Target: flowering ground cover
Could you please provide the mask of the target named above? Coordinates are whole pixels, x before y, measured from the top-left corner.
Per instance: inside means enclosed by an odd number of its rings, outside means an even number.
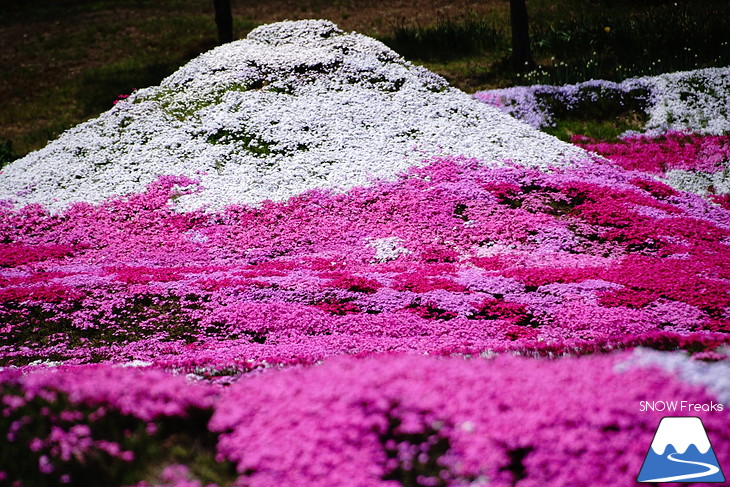
[[[695,401],[708,404],[718,399],[701,387],[678,380],[651,363],[657,358],[645,354],[615,354],[547,361],[505,356],[493,359],[440,358],[397,354],[381,355],[364,358],[340,357],[317,367],[271,371],[242,379],[227,389],[193,382],[152,370],[91,366],[63,367],[43,373],[5,372],[2,425],[11,445],[30,449],[13,464],[6,464],[5,479],[24,473],[30,485],[85,484],[78,479],[89,479],[103,461],[126,473],[104,485],[153,485],[200,486],[216,474],[220,485],[386,486],[405,485],[582,485],[632,485],[662,413],[641,413],[635,405],[653,396],[669,402],[690,397]],[[185,432],[217,436],[215,472],[205,471],[200,464],[187,467],[166,454],[150,458],[150,444],[166,440],[175,424]],[[727,414],[700,412],[719,458],[728,458],[730,441]],[[703,377],[716,380],[729,370],[704,366]],[[137,479],[150,471],[157,472],[152,484]],[[124,424],[125,435],[112,427]],[[198,454],[211,454],[199,446]]]
[[[135,432],[158,415],[181,416],[186,408],[226,411],[209,425],[218,434],[218,457],[236,463],[244,485],[279,485],[297,480],[301,485],[343,485],[342,478],[352,478],[352,485],[375,485],[374,479],[399,479],[407,485],[457,485],[489,479],[492,485],[564,485],[565,475],[576,485],[589,485],[604,468],[599,460],[584,460],[570,474],[553,471],[568,460],[572,446],[545,451],[552,435],[582,436],[567,426],[556,429],[546,413],[559,396],[578,411],[583,401],[550,388],[535,395],[530,382],[567,373],[566,383],[585,381],[583,393],[599,390],[598,380],[615,381],[603,368],[614,366],[615,358],[596,359],[579,368],[570,360],[481,361],[387,358],[395,351],[434,355],[479,355],[511,351],[542,356],[592,353],[642,345],[671,350],[682,348],[710,359],[723,358],[721,346],[729,340],[728,212],[695,195],[682,193],[639,173],[596,162],[548,173],[522,167],[487,168],[468,158],[445,158],[386,182],[340,194],[313,190],[285,203],[266,203],[259,208],[233,206],[219,213],[175,212],[172,200],[180,191],[195,191],[196,183],[180,177],[164,177],[143,193],[97,205],[78,204],[55,216],[36,206],[3,210],[3,290],[2,364],[36,369],[26,377],[12,369],[2,379],[10,391],[47,381],[62,392],[139,418]],[[55,469],[54,465],[86,464],[83,447],[128,463],[134,456],[85,430],[50,418],[37,418],[51,437],[25,438],[47,481],[55,483],[54,471],[78,481],[79,466]],[[414,373],[414,391],[391,400],[415,400],[416,430],[382,426],[391,406],[381,406],[372,418],[348,402],[333,435],[299,422],[304,403],[330,418],[335,398],[347,390],[353,404],[376,391],[399,390],[397,365]],[[170,393],[158,367],[225,384],[256,368],[321,362],[344,368],[342,379],[329,379],[330,369],[299,369],[295,378],[272,371],[239,382],[242,393],[174,382]],[[515,436],[471,435],[464,445],[433,425],[477,414],[479,428],[505,428]],[[547,425],[532,436],[513,431],[511,415],[493,412],[511,403],[520,417],[534,400],[546,406],[534,410],[534,420]],[[485,379],[500,370],[509,385],[488,386],[482,394],[454,378],[475,368]],[[651,436],[653,415],[616,424],[619,444],[640,433]],[[160,393],[148,406],[115,390],[139,379],[144,391],[159,383]],[[667,384],[646,370],[632,383],[637,395],[658,396]],[[638,447],[629,454],[619,448],[610,454],[630,462],[617,464],[615,485],[627,485],[621,469],[631,471],[643,454]],[[619,399],[605,398],[596,412],[609,432],[621,414],[606,406]],[[297,438],[302,451],[276,450],[269,439],[286,433]],[[64,362],[63,377],[31,367],[38,362]],[[440,403],[459,391],[479,401],[458,400],[453,414]],[[91,363],[153,365],[143,371],[86,365]],[[5,422],[10,432],[25,431],[24,415]],[[504,446],[479,460],[484,441]],[[369,356],[369,362],[333,360],[336,355]],[[626,399],[624,386],[616,386],[626,408],[636,408],[636,399]],[[243,455],[241,445],[254,441],[260,454]],[[583,415],[574,428],[596,428],[594,420]],[[431,391],[437,372],[444,374],[442,391]],[[371,419],[384,428],[378,436],[369,431]],[[370,381],[358,368],[379,370]],[[302,396],[292,395],[293,384],[304,384]],[[279,433],[272,419],[286,417]],[[396,439],[375,448],[387,433]],[[414,461],[416,449],[425,448],[426,456]],[[239,426],[235,417],[255,415]],[[717,426],[719,441],[730,433]],[[432,396],[436,404],[418,402]],[[590,458],[604,457],[600,448]]]
[[[259,204],[266,199],[282,201],[314,188],[346,189],[367,184],[370,178],[391,178],[433,156],[451,154],[477,157],[493,164],[507,158],[524,164],[555,165],[586,155],[580,149],[533,130],[449,85],[443,78],[409,62],[379,42],[356,33],[346,33],[330,22],[314,20],[266,25],[253,30],[246,39],[223,45],[191,61],[156,86],[140,89],[97,118],[73,128],[42,149],[4,168],[0,180],[0,195],[18,205],[37,203],[58,212],[75,202],[101,202],[110,196],[141,192],[160,175],[185,175],[201,182],[201,191],[179,198],[179,207],[189,210],[201,208],[220,209],[231,203]]]
[[[607,157],[625,169],[636,170],[653,175],[674,188],[707,196],[716,203],[727,206],[730,189],[728,164],[730,160],[728,149],[730,128],[728,99],[727,93],[730,88],[730,70],[726,68],[712,68],[650,77],[630,79],[620,83],[597,80],[572,85],[558,86],[541,85],[516,87],[478,92],[476,98],[537,128],[557,130],[557,126],[571,119],[594,120],[603,117],[634,119],[632,123],[641,121],[640,130],[628,130],[615,140],[603,141],[580,135],[572,135],[571,142],[588,150]]]
[[[598,80],[593,80],[573,85],[555,86],[545,85],[523,86],[477,92],[474,97],[512,115],[536,128],[548,127],[555,124],[556,119],[584,112],[616,114],[631,110],[645,113],[647,120],[642,129],[659,135],[667,131],[678,131],[714,135],[722,135],[730,131],[730,102],[726,96],[730,85],[730,68],[720,68],[710,68],[683,72],[667,73],[662,75],[628,79],[620,83]]]
[[[100,205],[77,204],[55,216],[36,206],[3,210],[0,230],[3,243],[2,364],[23,365],[39,360],[87,362],[139,360],[192,371],[203,366],[218,369],[264,363],[312,362],[335,354],[403,350],[442,354],[508,350],[560,353],[665,340],[698,340],[711,346],[727,334],[730,281],[727,265],[728,212],[691,194],[679,192],[647,177],[596,162],[548,173],[522,167],[487,168],[470,159],[445,158],[406,173],[397,181],[380,183],[341,194],[315,190],[283,203],[268,202],[260,207],[232,206],[218,213],[176,213],[173,200],[180,192],[195,191],[198,185],[183,177],[164,177],[140,194],[112,200]]]
[[[674,188],[703,195],[730,210],[730,169],[730,136],[726,135],[715,136],[676,132],[671,132],[655,137],[643,135],[628,136],[617,142],[611,143],[598,141],[579,136],[573,137],[573,142],[588,150],[601,154],[626,169],[641,171],[659,178]]]
[[[398,107],[419,105],[413,124],[428,118],[413,96],[432,93],[427,109],[457,107],[446,152],[412,155],[391,167],[395,145],[376,157],[377,140],[385,135],[348,127],[343,120],[365,121],[365,102],[350,119],[338,119],[345,144],[331,131],[321,140],[327,154],[341,147],[351,159],[327,167],[327,178],[315,177],[323,163],[316,155],[278,154],[254,134],[228,135],[222,149],[209,138],[191,147],[199,161],[225,153],[226,168],[192,172],[185,161],[165,169],[153,162],[164,146],[147,138],[158,111],[148,120],[134,101],[148,98],[146,107],[171,111],[195,99],[181,87],[197,86],[196,72],[219,77],[229,85],[235,74],[222,67],[226,58],[238,70],[233,47],[195,61],[166,82],[179,87],[179,99],[166,90],[143,90],[118,103],[109,114],[2,171],[4,203],[0,206],[0,432],[12,447],[0,449],[0,480],[12,485],[228,486],[320,485],[633,485],[661,413],[640,410],[640,401],[683,401],[706,405],[730,401],[730,209],[704,196],[664,183],[672,171],[727,171],[728,142],[726,136],[666,134],[662,138],[636,136],[612,145],[583,139],[576,142],[607,157],[575,149],[448,90],[419,89],[416,76],[369,39],[341,34],[329,23],[286,23],[254,31],[251,41],[237,44],[245,62],[262,44],[287,47],[267,60],[267,87],[291,81],[292,92],[245,95],[294,102],[312,96],[312,82],[320,99],[318,111],[335,113],[323,101],[337,83],[334,71],[353,74],[352,51],[360,64],[352,86],[358,91],[373,72],[403,75],[406,88],[390,91]],[[231,127],[234,105],[251,99],[218,93],[226,102],[193,108],[190,124],[172,125],[178,138],[195,133],[199,123]],[[312,74],[313,59],[304,59],[299,71],[287,68],[292,44],[331,49],[333,41],[342,56],[324,71],[331,78],[326,91]],[[677,412],[702,416],[721,464],[730,458],[728,409]],[[243,166],[289,187],[288,191],[246,187]],[[332,185],[324,180],[342,180],[350,167],[377,165],[372,177],[345,186]],[[125,109],[140,140],[129,146],[115,131]],[[477,128],[497,127],[503,120],[507,130],[485,133],[486,144],[467,151]],[[150,165],[136,164],[136,180],[113,177],[132,167],[130,154],[146,154]],[[431,147],[438,147],[440,120],[428,126]],[[105,195],[113,187],[129,188],[122,195]],[[366,149],[360,160],[353,140]],[[518,139],[506,141],[512,126]]]

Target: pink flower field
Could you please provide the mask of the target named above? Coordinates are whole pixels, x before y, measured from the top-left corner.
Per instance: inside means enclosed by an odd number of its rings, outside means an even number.
[[[540,160],[539,151],[525,151],[525,159],[476,157],[468,150],[444,150],[400,170],[345,188],[314,184],[281,199],[278,192],[251,204],[245,196],[222,204],[187,206],[183,202],[208,199],[213,171],[159,171],[143,188],[95,200],[58,195],[59,206],[21,200],[45,182],[6,194],[0,209],[0,432],[0,484],[13,486],[100,485],[137,487],[270,486],[633,486],[662,416],[700,416],[720,464],[730,466],[730,192],[722,186],[730,157],[730,136],[671,131],[659,136],[634,135],[613,143],[575,137],[586,153],[565,144]],[[646,410],[649,401],[695,405],[668,412]],[[479,115],[512,120],[474,99]],[[117,103],[113,110],[130,110],[140,92]],[[262,166],[269,164],[271,153],[254,155]],[[6,169],[0,178],[20,178]]]
[[[403,175],[400,179],[340,194],[312,191],[282,203],[265,202],[260,208],[231,206],[220,212],[175,213],[170,204],[179,192],[196,191],[196,184],[185,177],[164,176],[145,192],[95,205],[79,203],[54,216],[35,205],[2,211],[3,263],[2,328],[4,365],[26,365],[38,360],[74,363],[142,361],[187,372],[236,373],[267,364],[309,364],[334,355],[404,351],[442,355],[511,351],[545,356],[599,351],[638,345],[715,347],[727,338],[730,279],[728,212],[692,194],[679,192],[648,177],[595,162],[548,173],[518,167],[486,168],[469,159],[443,158]]]
[[[651,137],[639,135],[630,136],[617,143],[607,143],[576,135],[572,141],[579,146],[607,157],[623,168],[631,170],[638,170],[664,179],[675,180],[675,184],[682,186],[687,190],[703,194],[726,209],[730,209],[730,188],[725,181],[730,155],[730,136],[703,135],[670,131],[658,137]]]

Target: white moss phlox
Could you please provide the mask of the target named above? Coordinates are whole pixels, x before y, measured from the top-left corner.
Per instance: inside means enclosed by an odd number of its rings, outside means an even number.
[[[443,79],[421,67],[411,65],[381,43],[356,33],[344,33],[329,21],[308,21],[274,23],[254,29],[248,38],[221,46],[195,59],[156,86],[140,90],[99,117],[69,130],[48,146],[11,164],[0,173],[0,198],[18,205],[38,202],[57,212],[75,201],[99,202],[113,195],[138,192],[162,174],[184,175],[202,182],[203,191],[178,197],[174,208],[184,211],[205,207],[216,209],[232,203],[257,204],[267,199],[282,200],[313,188],[345,189],[366,184],[373,178],[390,178],[429,157],[441,154],[459,154],[482,159],[487,164],[498,164],[505,160],[545,167],[584,157],[585,152],[537,131],[449,86]]]
[[[670,73],[643,79],[652,85],[653,103],[648,112],[649,118],[644,128],[649,131],[689,131],[702,134],[719,135],[730,132],[730,67],[723,68],[711,68],[689,71]]]
[[[643,348],[636,348],[628,358],[617,365],[617,371],[635,367],[658,367],[664,370],[686,382],[704,386],[715,394],[721,402],[730,408],[730,361],[726,360],[714,362],[706,362],[693,360],[684,352],[664,352]],[[730,356],[730,348],[726,347],[717,351]]]

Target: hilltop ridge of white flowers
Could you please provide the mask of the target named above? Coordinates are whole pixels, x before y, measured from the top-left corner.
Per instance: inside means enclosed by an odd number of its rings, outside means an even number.
[[[17,206],[36,202],[58,212],[77,201],[96,203],[112,196],[140,192],[160,175],[184,175],[201,182],[204,189],[200,193],[181,196],[175,206],[184,211],[202,208],[217,209],[233,203],[258,204],[265,200],[283,200],[313,188],[344,190],[367,183],[374,178],[390,178],[432,156],[454,154],[479,158],[486,164],[501,164],[507,161],[541,167],[558,166],[585,157],[586,152],[538,131],[448,85],[445,80],[421,67],[412,65],[378,41],[356,33],[345,33],[328,20],[285,21],[256,28],[246,39],[223,45],[193,60],[156,86],[139,90],[97,118],[74,127],[44,148],[10,164],[0,174],[0,199]]]

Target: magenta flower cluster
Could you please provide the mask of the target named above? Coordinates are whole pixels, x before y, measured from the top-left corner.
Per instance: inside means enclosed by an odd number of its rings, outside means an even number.
[[[584,136],[574,136],[570,142],[607,157],[625,169],[636,170],[652,174],[665,175],[667,171],[675,169],[713,173],[725,170],[730,162],[730,136],[702,135],[669,131],[661,136],[654,137],[639,135],[627,137],[617,142],[598,141]]]
[[[189,418],[189,413],[211,411],[217,393],[209,387],[188,385],[184,379],[160,370],[112,367],[108,365],[91,364],[86,366],[48,369],[29,374],[21,369],[6,369],[0,373],[0,386],[3,391],[0,407],[0,429],[4,444],[14,452],[15,462],[9,451],[4,452],[0,475],[4,479],[19,479],[14,485],[45,485],[69,484],[85,486],[102,479],[88,479],[89,471],[100,463],[134,464],[140,458],[139,441],[134,442],[135,429],[143,432],[143,437],[151,437],[157,432],[159,422]],[[43,475],[34,479],[29,473],[34,467]]]
[[[574,136],[571,142],[588,150],[601,154],[625,169],[636,170],[649,174],[656,175],[669,180],[676,179],[680,188],[706,195],[712,201],[730,210],[730,188],[727,183],[727,173],[730,162],[730,135],[701,135],[669,131],[664,135],[656,137],[637,135],[627,137],[617,142],[598,141],[582,136]],[[672,176],[679,173],[679,177]]]
[[[714,401],[702,388],[682,383],[654,368],[622,367],[626,354],[543,360],[504,356],[493,359],[440,358],[395,354],[367,358],[341,357],[328,360],[322,366],[298,367],[245,377],[227,389],[201,383],[185,385],[184,380],[152,369],[138,370],[97,365],[76,366],[27,374],[12,371],[0,373],[0,383],[4,390],[1,423],[7,444],[39,463],[43,476],[74,482],[73,467],[93,455],[117,456],[132,471],[136,454],[96,437],[101,416],[120,413],[154,436],[155,418],[176,417],[184,426],[196,412],[214,410],[208,428],[219,436],[215,453],[220,461],[233,461],[238,477],[237,486],[386,486],[399,485],[448,486],[454,485],[529,486],[596,485],[619,486],[630,485],[642,462],[662,413],[640,412],[640,402],[659,398],[665,402],[690,397],[697,403]],[[730,458],[730,426],[726,414],[700,412],[719,458]],[[161,466],[159,484],[140,481],[135,487],[155,485],[184,487],[203,486],[186,466],[173,463]],[[2,474],[11,479],[14,467],[8,464]],[[47,439],[33,436],[43,430],[51,430]]]

